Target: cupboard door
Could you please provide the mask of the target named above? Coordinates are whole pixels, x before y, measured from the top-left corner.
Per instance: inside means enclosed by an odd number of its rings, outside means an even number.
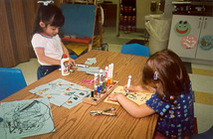
[[[168,48],[172,50],[176,53],[181,57],[188,58],[195,58],[196,51],[197,47],[198,37],[199,39],[200,30],[202,26],[202,23],[203,17],[199,16],[178,15],[177,15],[173,15],[172,23],[170,32],[170,36],[169,41]]]
[[[212,60],[213,62],[213,17],[204,17],[203,20],[202,28],[201,30],[199,42],[196,55],[196,59],[208,60]]]

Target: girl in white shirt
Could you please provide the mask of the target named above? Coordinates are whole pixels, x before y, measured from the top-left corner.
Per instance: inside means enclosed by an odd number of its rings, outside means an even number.
[[[68,56],[70,60],[70,65],[75,65],[75,61],[69,57],[69,52],[62,42],[58,34],[59,30],[63,25],[65,20],[61,10],[57,7],[53,5],[49,4],[47,6],[43,5],[40,6],[38,10],[36,18],[34,27],[33,36],[31,42],[37,57],[40,64],[40,66],[37,71],[37,78],[39,79],[59,68],[60,62],[63,55],[64,53]]]

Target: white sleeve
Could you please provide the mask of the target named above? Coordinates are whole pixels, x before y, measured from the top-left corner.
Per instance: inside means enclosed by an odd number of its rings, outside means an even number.
[[[33,35],[31,42],[34,49],[37,48],[44,48],[45,47],[45,43],[44,42],[46,41],[44,41],[42,36],[41,35],[36,33],[36,34]]]

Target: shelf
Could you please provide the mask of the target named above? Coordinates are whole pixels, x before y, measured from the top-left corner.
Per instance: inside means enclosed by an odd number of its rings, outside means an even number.
[[[133,1],[131,4],[127,2],[128,3],[122,2],[120,6],[120,20],[119,29],[120,31],[124,31],[125,33],[130,32],[135,32],[136,30],[136,5]]]
[[[171,3],[174,5],[198,5],[209,6],[213,6],[213,2],[212,1],[210,2],[211,1],[200,2],[196,1],[198,2],[194,1],[175,1]]]

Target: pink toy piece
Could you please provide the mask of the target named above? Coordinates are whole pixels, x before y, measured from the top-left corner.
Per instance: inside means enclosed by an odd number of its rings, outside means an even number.
[[[95,80],[92,80],[85,79],[81,80],[82,83],[86,83],[86,85],[91,86],[94,81]]]

